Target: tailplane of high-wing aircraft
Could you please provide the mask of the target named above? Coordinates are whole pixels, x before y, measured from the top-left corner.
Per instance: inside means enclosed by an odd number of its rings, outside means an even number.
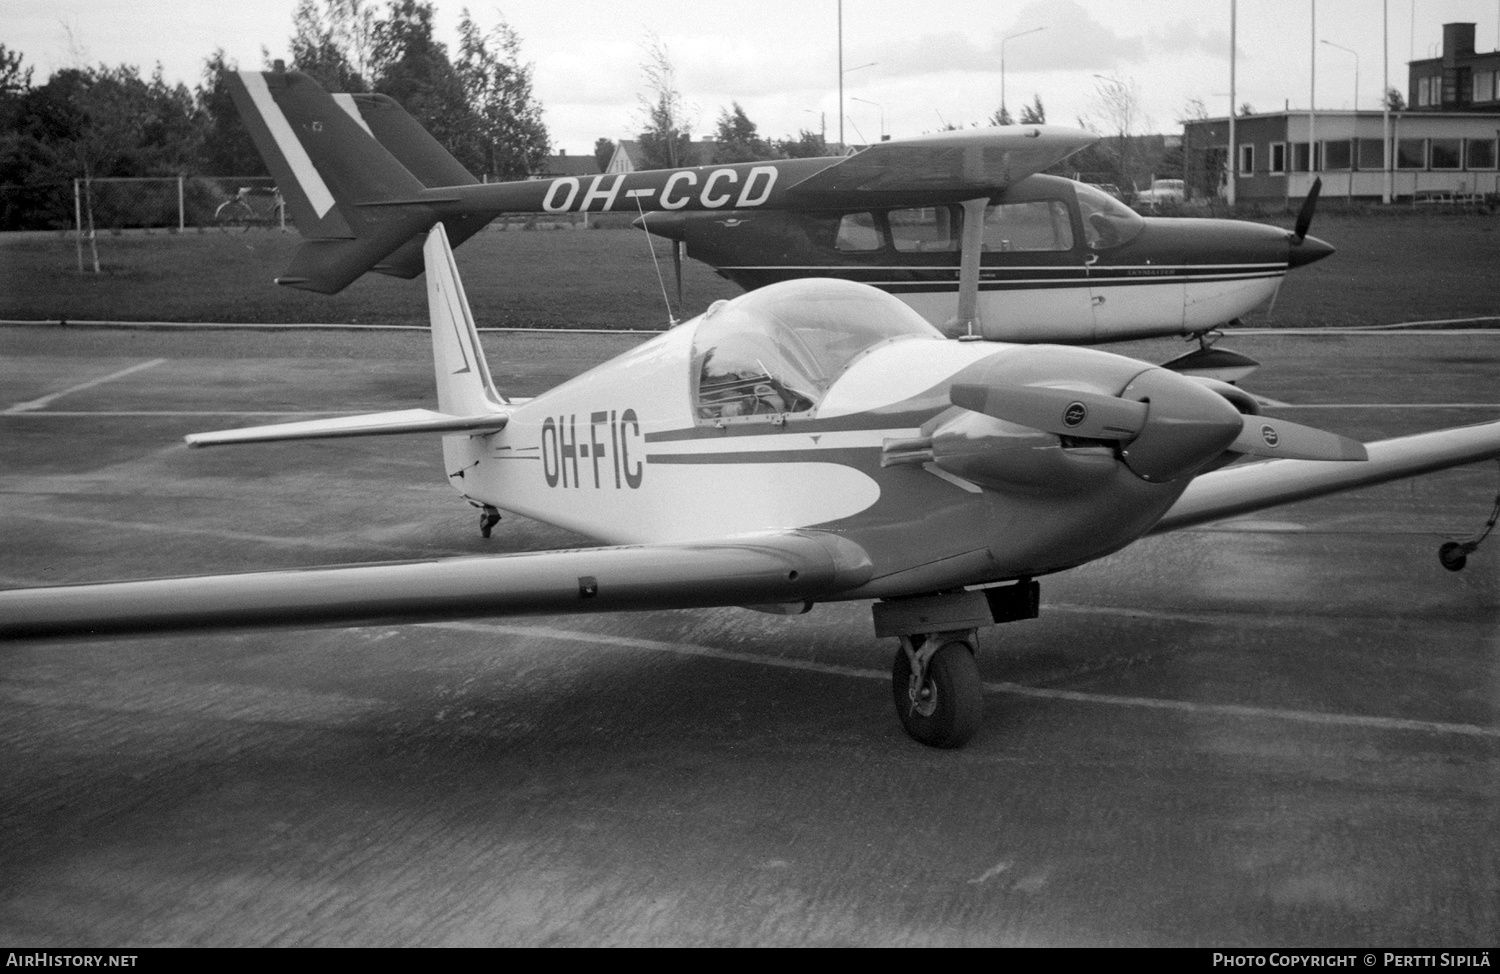
[[[892,687],[900,722],[915,739],[934,746],[957,747],[979,727],[983,691],[975,658],[978,628],[1037,615],[1040,577],[1102,558],[1143,536],[1290,502],[1500,456],[1500,421],[1370,443],[1261,414],[1258,402],[1236,387],[1089,348],[950,340],[892,295],[838,279],[782,281],[715,305],[701,315],[531,400],[508,400],[494,387],[442,223],[423,242],[439,406],[189,436],[194,447],[350,436],[434,433],[442,437],[444,473],[461,498],[485,511],[483,531],[503,508],[600,541],[600,548],[0,591],[0,637],[8,640],[234,627],[359,625],[464,617],[732,606],[796,615],[829,601],[870,600],[876,635],[897,638]]]

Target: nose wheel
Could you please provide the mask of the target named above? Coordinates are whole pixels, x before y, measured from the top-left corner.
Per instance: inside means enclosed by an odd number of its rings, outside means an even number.
[[[974,632],[964,633],[943,633],[902,636],[893,664],[892,677],[893,696],[899,719],[909,735],[920,743],[939,748],[956,748],[967,742],[979,726],[983,712],[982,682],[975,658]]]

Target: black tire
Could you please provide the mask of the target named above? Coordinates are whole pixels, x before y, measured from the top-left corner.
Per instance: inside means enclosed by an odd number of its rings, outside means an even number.
[[[1466,558],[1467,552],[1464,545],[1456,542],[1448,542],[1440,546],[1439,553],[1440,562],[1445,569],[1454,572],[1461,571],[1466,565]]]
[[[255,214],[251,207],[243,201],[238,199],[231,199],[220,205],[215,214],[215,221],[223,232],[231,234],[246,232],[255,221]]]
[[[960,640],[952,640],[940,647],[932,657],[927,670],[926,699],[914,706],[909,694],[910,664],[905,651],[898,648],[892,668],[893,696],[899,719],[907,733],[918,742],[935,748],[957,748],[967,742],[980,726],[983,710],[982,683],[976,660],[968,645]]]

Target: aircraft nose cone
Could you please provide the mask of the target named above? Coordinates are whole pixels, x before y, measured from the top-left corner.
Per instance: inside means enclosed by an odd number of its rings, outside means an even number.
[[[1318,238],[1307,236],[1299,243],[1292,243],[1289,248],[1289,266],[1294,268],[1307,265],[1333,254],[1336,250],[1333,246]]]

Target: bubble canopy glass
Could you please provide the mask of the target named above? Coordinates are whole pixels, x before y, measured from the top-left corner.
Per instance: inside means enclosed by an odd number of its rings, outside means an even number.
[[[770,417],[809,411],[816,406],[836,378],[861,354],[878,345],[909,338],[943,339],[941,333],[895,297],[864,284],[830,279],[809,279],[777,283],[712,307],[697,323],[692,356],[696,410],[699,420],[717,421],[741,417]]]

